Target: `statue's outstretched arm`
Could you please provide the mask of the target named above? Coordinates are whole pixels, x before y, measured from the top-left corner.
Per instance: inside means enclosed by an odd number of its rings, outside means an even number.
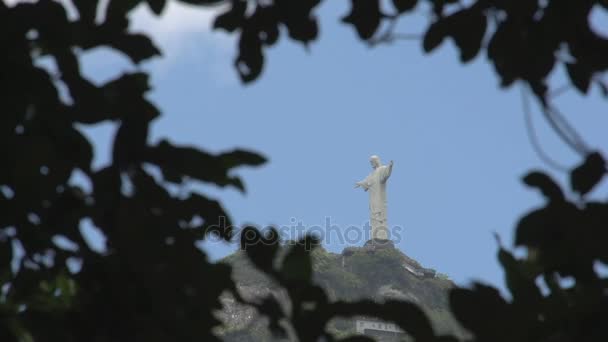
[[[394,164],[392,160],[391,160],[389,164],[386,167],[382,176],[382,181],[383,183],[387,181],[390,176],[392,172],[393,164]]]
[[[355,183],[355,188],[357,188],[362,187],[366,192],[369,188],[369,187],[366,181],[364,181],[366,180]]]

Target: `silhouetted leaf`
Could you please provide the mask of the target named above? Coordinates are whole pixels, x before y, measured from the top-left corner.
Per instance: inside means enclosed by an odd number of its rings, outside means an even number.
[[[602,81],[598,81],[597,84],[600,88],[600,90],[602,94],[604,97],[608,97],[608,85]]]
[[[166,3],[166,0],[146,0],[147,3],[151,10],[157,15],[161,15]]]
[[[477,55],[481,48],[481,44],[487,28],[487,19],[481,10],[474,8],[470,8],[451,15],[448,19],[450,22],[450,33],[460,50],[460,58],[461,62],[465,63],[471,60]]]
[[[417,0],[392,0],[392,2],[396,9],[401,13],[406,12],[411,10],[416,6],[417,2]]]
[[[316,20],[314,18],[306,17],[296,19],[298,20],[291,20],[285,23],[288,30],[289,35],[292,39],[300,41],[305,44],[312,40],[316,39],[318,32],[318,28]]]
[[[481,43],[486,31],[487,25],[486,19],[481,10],[474,8],[469,8],[457,12],[447,17],[437,19],[429,28],[425,34],[423,42],[423,50],[428,53],[440,45],[445,38],[449,36],[453,38],[460,51],[460,60],[464,63],[469,61],[475,57],[481,48]]]
[[[209,199],[199,194],[191,194],[189,197],[179,203],[179,210],[175,210],[190,221],[197,216],[201,217],[204,220],[201,226],[192,228],[201,228],[203,229],[201,238],[205,238],[209,234],[213,234],[229,242],[233,235],[233,225],[228,215],[222,206],[218,201]]]
[[[527,81],[539,99],[543,99],[546,93],[545,79],[554,67],[556,61],[555,52],[559,47],[559,40],[547,35],[546,28],[541,25],[531,25],[525,29],[526,34],[522,34],[521,23],[513,18],[501,23],[490,40],[487,50],[489,59],[493,62],[496,71],[501,77],[501,86],[510,86],[517,78]],[[534,2],[520,3],[525,6],[537,6]]]
[[[570,177],[571,189],[582,195],[587,194],[602,178],[606,172],[606,164],[601,154],[597,152],[588,154],[583,164],[580,165],[571,172]]]
[[[10,265],[12,261],[13,257],[13,248],[11,244],[12,240],[2,236],[5,232],[0,231],[0,286],[4,285],[6,280],[3,273],[10,272]]]
[[[538,171],[534,171],[527,174],[523,179],[524,183],[531,187],[534,187],[539,189],[545,197],[551,201],[564,201],[564,195],[560,187],[547,175]]]
[[[313,245],[308,240],[312,237],[308,237],[299,241],[295,245],[291,247],[284,259],[281,269],[281,275],[286,279],[290,281],[309,282],[312,276],[312,262],[310,253]]]
[[[160,167],[166,180],[174,182],[181,182],[182,178],[186,176],[199,180],[213,183],[219,186],[233,186],[244,192],[244,186],[241,180],[237,177],[228,176],[229,169],[242,165],[259,165],[265,160],[260,155],[242,150],[235,150],[227,153],[221,154],[217,157],[191,147],[180,147],[172,145],[167,141],[163,140],[156,146],[147,148],[144,158],[148,161]]]
[[[258,268],[266,273],[271,275],[275,273],[273,263],[277,252],[279,248],[278,237],[278,233],[272,228],[264,234],[263,234],[254,227],[248,226],[241,231],[240,242],[240,248],[246,251],[249,258]]]
[[[284,312],[276,298],[270,296],[266,296],[261,304],[256,306],[260,313],[264,314],[268,318],[270,322],[269,326],[273,334],[277,337],[283,338],[287,336],[287,333],[280,323],[285,316]]]
[[[608,250],[606,246],[608,243],[608,231],[606,228],[606,222],[608,222],[608,202],[591,202],[586,204],[586,208],[583,212],[583,219],[580,226],[586,227],[586,234],[582,236],[579,242],[581,245],[585,242],[586,247],[592,255],[593,259],[600,259],[604,264],[608,264]]]
[[[148,122],[144,121],[137,121],[133,119],[125,119],[120,125],[115,135],[112,153],[112,157],[113,163],[121,168],[125,168],[142,162],[145,154],[146,145],[148,134]]]
[[[572,82],[576,87],[579,91],[585,94],[587,93],[590,85],[593,74],[584,64],[580,63],[566,63],[566,68],[569,76]]]
[[[567,243],[567,239],[564,235],[567,231],[575,229],[574,225],[578,218],[578,210],[570,203],[564,202],[562,203],[555,203],[533,211],[522,217],[519,221],[516,228],[515,243],[518,247],[522,245],[536,248],[544,245],[548,243]],[[546,236],[552,236],[552,241],[546,240]]]
[[[563,276],[572,276],[576,278],[588,278],[592,271],[594,255],[593,248],[590,248],[587,242],[583,243],[589,239],[590,229],[584,226],[585,218],[584,212],[571,203],[566,202],[562,203],[551,203],[546,207],[535,210],[521,218],[517,224],[515,240],[516,245],[522,245],[528,247],[529,259],[539,264],[544,272],[557,272]],[[572,241],[579,241],[583,247],[577,245]]]
[[[473,289],[456,288],[451,290],[449,296],[450,304],[452,311],[458,320],[465,328],[474,333],[477,339],[481,341],[488,340],[492,340],[492,336],[499,336],[504,337],[509,336],[508,326],[510,321],[508,304],[500,295],[495,288],[481,284],[475,283]]]
[[[110,0],[106,8],[106,20],[111,20],[109,21],[118,20],[122,17],[125,17],[127,13],[134,9],[138,5],[145,0]]]
[[[102,88],[103,95],[108,103],[113,106],[127,106],[128,103],[141,96],[150,89],[149,78],[147,74],[140,72],[134,73],[125,73],[113,80],[107,82]]]
[[[97,11],[99,0],[76,0],[72,2],[77,9],[80,17],[84,21],[93,22],[95,19]]]
[[[428,29],[424,36],[423,43],[423,48],[426,53],[429,53],[441,44],[445,38],[447,34],[444,23],[441,21],[437,21],[432,23]]]
[[[229,152],[223,153],[218,156],[219,160],[226,169],[229,169],[240,166],[259,166],[265,163],[266,159],[258,153],[237,149]]]
[[[116,36],[114,40],[108,42],[109,45],[125,54],[136,64],[152,57],[161,55],[160,51],[147,36],[140,34],[121,34],[123,35]]]
[[[505,273],[506,284],[515,301],[531,306],[533,305],[537,305],[542,301],[542,296],[534,281],[535,275],[525,273],[521,263],[509,252],[501,246],[498,252],[498,259]]]
[[[235,61],[235,65],[242,81],[246,83],[250,82],[256,79],[261,73],[264,62],[264,58],[261,45],[261,41],[257,32],[250,30],[246,30],[241,35],[239,41],[239,55]]]
[[[246,192],[246,189],[244,184],[240,177],[228,177],[228,183],[233,186],[240,191],[244,193]]]
[[[380,12],[380,5],[378,0],[351,0],[351,10],[349,14],[341,19],[343,22],[354,26],[360,38],[366,40],[372,38],[377,29],[379,28],[381,20],[384,15]]]
[[[229,32],[232,32],[243,25],[244,21],[245,12],[247,7],[247,2],[238,0],[233,2],[231,8],[227,11],[216,17],[213,24],[213,29],[221,28]]]
[[[268,7],[258,6],[252,16],[248,17],[247,24],[248,29],[255,30],[258,32],[258,37],[263,44],[268,45],[272,45],[277,42],[279,35],[279,31],[278,27],[279,21],[279,15],[276,7]],[[290,3],[291,6],[294,3]]]

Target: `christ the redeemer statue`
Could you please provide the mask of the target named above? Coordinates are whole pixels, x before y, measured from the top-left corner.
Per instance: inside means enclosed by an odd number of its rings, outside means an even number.
[[[389,236],[388,231],[386,197],[386,183],[391,174],[393,165],[393,161],[388,165],[381,165],[379,156],[373,155],[370,160],[373,170],[365,179],[355,184],[355,188],[361,187],[369,193],[369,206],[370,212],[371,234],[372,240],[388,240]]]

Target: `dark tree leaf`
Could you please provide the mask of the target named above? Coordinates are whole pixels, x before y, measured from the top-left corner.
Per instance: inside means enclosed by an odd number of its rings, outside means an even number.
[[[311,13],[315,6],[321,1],[317,0],[305,0],[299,1],[279,0],[275,2],[275,11],[277,19],[287,27],[288,33],[291,38],[306,45],[317,37],[318,33],[318,25],[316,19]]]
[[[105,119],[118,120],[116,119],[138,121],[142,123],[150,122],[158,117],[160,113],[154,105],[145,99],[144,95],[150,88],[148,80],[148,75],[140,72],[134,73],[127,73],[120,76],[116,79],[110,81],[102,86],[101,91],[103,98],[104,110],[103,114]]]
[[[538,188],[542,193],[545,197],[551,201],[555,201],[560,202],[564,201],[564,195],[560,187],[547,175],[538,171],[534,171],[527,174],[523,179],[525,184],[531,187]]]
[[[317,22],[314,18],[306,17],[301,17],[303,18],[294,19],[287,22],[285,24],[288,30],[289,36],[293,39],[302,42],[305,44],[317,38],[318,32],[318,27]]]
[[[487,50],[488,59],[493,63],[496,73],[501,77],[501,86],[509,86],[516,80],[519,75],[519,71],[516,63],[520,61],[514,57],[518,56],[515,52],[522,50],[521,38],[518,36],[517,27],[510,22],[506,22],[501,24],[497,29],[490,40]]]
[[[227,169],[229,169],[240,166],[259,166],[263,164],[267,161],[266,158],[257,153],[244,150],[237,149],[232,151],[220,154],[218,157],[223,166]]]
[[[242,181],[237,177],[229,177],[228,172],[231,168],[242,165],[260,165],[263,161],[263,157],[253,153],[241,150],[237,150],[219,155],[217,157],[191,147],[180,147],[172,145],[167,141],[163,140],[156,146],[148,147],[144,158],[148,161],[160,167],[166,180],[181,182],[181,178],[185,176],[199,180],[213,183],[219,186],[224,186],[231,185],[242,191],[245,190]]]
[[[125,17],[127,13],[134,9],[138,5],[145,0],[110,0],[107,6],[106,11],[106,21],[112,21],[119,20]],[[80,0],[83,1],[88,1],[86,0]]]
[[[280,323],[282,319],[286,317],[280,304],[277,299],[271,296],[266,296],[260,305],[256,305],[256,307],[260,313],[264,314],[268,318],[270,322],[269,327],[272,333],[277,337],[285,338],[288,334]]]
[[[64,154],[64,158],[72,160],[76,166],[86,172],[90,171],[90,167],[93,159],[93,148],[89,141],[79,131],[74,128],[66,130],[64,138],[66,139],[60,143],[64,144],[61,148]]]
[[[308,15],[322,0],[303,0],[296,2],[289,0],[276,0],[275,4],[280,12],[282,12],[282,17],[297,16]]]
[[[602,81],[598,81],[597,84],[600,88],[600,90],[602,94],[604,97],[608,97],[608,85]]]
[[[325,333],[325,328],[331,315],[329,315],[329,301],[324,289],[310,282],[292,281],[284,281],[285,285],[293,304],[292,317],[292,321],[297,335],[301,341],[319,341]]]
[[[416,6],[417,2],[417,0],[392,0],[393,6],[397,9],[399,13],[403,13],[411,10]]]
[[[283,278],[289,281],[295,281],[309,283],[312,278],[312,262],[310,253],[313,247],[317,245],[318,242],[311,242],[312,237],[307,237],[299,241],[295,245],[291,247],[284,259],[281,269],[281,274]]]
[[[235,65],[242,81],[246,83],[252,82],[254,80],[260,75],[263,67],[264,61],[260,37],[257,31],[250,30],[246,30],[240,35],[239,46],[239,54],[235,61]]]
[[[279,17],[277,7],[266,7],[258,6],[252,16],[247,19],[247,29],[257,31],[258,33],[258,37],[263,44],[268,45],[273,45],[278,40],[279,34],[278,23],[279,25]]]
[[[134,73],[125,73],[117,78],[106,83],[103,87],[103,92],[108,102],[115,104],[126,101],[126,97],[131,99],[140,97],[150,90],[149,77],[146,73],[140,72],[136,72]]]
[[[587,194],[594,186],[598,184],[606,172],[606,164],[601,154],[597,152],[593,152],[588,155],[583,163],[573,170],[570,175],[570,181],[572,190],[576,191],[581,195]]]
[[[563,275],[578,277],[587,277],[593,266],[593,249],[586,244],[582,244],[581,240],[589,235],[589,228],[582,226],[586,220],[581,210],[569,202],[550,204],[543,208],[535,210],[520,219],[516,228],[515,244],[521,246],[527,246],[531,260],[538,262],[544,272],[558,272]],[[579,241],[584,247],[572,242]]]
[[[98,7],[99,0],[74,0],[72,2],[77,9],[81,20],[92,23],[95,19]]]
[[[505,273],[506,284],[514,299],[514,300],[527,305],[536,305],[540,303],[542,299],[542,296],[534,281],[535,275],[531,275],[525,274],[521,263],[509,252],[501,246],[498,252],[498,259]]]
[[[229,32],[232,32],[238,28],[243,26],[245,19],[245,13],[247,6],[247,2],[238,0],[232,3],[232,7],[227,11],[216,17],[213,24],[213,28],[216,29],[220,28],[225,30]]]
[[[6,279],[2,279],[5,277],[5,272],[10,272],[10,267],[13,257],[13,253],[12,240],[1,235],[6,234],[0,229],[0,271],[0,285],[4,285]]]
[[[346,16],[342,18],[343,22],[354,26],[360,38],[364,40],[372,38],[374,34],[380,26],[381,20],[384,15],[381,13],[379,0],[351,0],[352,7],[351,8],[351,12]]]
[[[515,238],[515,245],[536,248],[540,247],[544,245],[547,237],[551,236],[554,242],[563,238],[563,231],[568,229],[568,222],[573,220],[573,216],[577,214],[571,204],[565,202],[553,205],[549,205],[540,209],[534,210],[521,218],[517,224]]]
[[[475,9],[468,9],[456,13],[452,15],[447,19],[451,22],[451,30],[450,34],[453,38],[460,51],[460,60],[464,63],[469,62],[480,52],[482,40],[485,34],[487,26],[487,19],[481,10]]]
[[[507,332],[505,327],[509,325],[507,322],[511,322],[508,315],[509,310],[507,302],[503,299],[495,288],[481,284],[475,283],[473,289],[456,288],[451,290],[449,295],[450,305],[452,311],[460,323],[467,329],[475,334],[480,341],[491,340],[493,336],[502,336]]]
[[[140,34],[129,34],[125,33],[116,37],[112,40],[108,42],[109,45],[127,55],[133,62],[137,64],[152,57],[161,55],[160,51],[147,36]]]
[[[248,226],[241,231],[240,242],[240,246],[242,250],[245,250],[249,258],[253,263],[257,267],[261,270],[270,275],[275,274],[273,264],[277,252],[279,248],[278,238],[278,234],[275,229],[270,229],[266,236],[254,227]]]
[[[246,191],[245,185],[240,177],[229,177],[229,184],[233,186],[237,189],[243,193],[247,192]]]
[[[591,70],[583,63],[566,63],[566,68],[569,76],[572,82],[575,86],[581,93],[586,94],[589,88],[593,74]]]
[[[147,3],[151,10],[157,15],[161,15],[164,8],[166,4],[166,0],[146,0]]]
[[[522,31],[522,23],[514,18],[510,18],[501,23],[490,40],[487,50],[489,59],[493,62],[496,71],[501,77],[501,86],[508,86],[518,79],[523,79],[529,84],[538,98],[542,99],[546,91],[545,79],[554,67],[556,60],[556,52],[559,47],[559,41],[552,36],[547,36],[547,31],[557,30],[561,24],[556,24],[556,27],[549,29],[541,25],[531,25]],[[521,2],[527,4],[535,2]]]
[[[121,169],[125,169],[130,166],[136,165],[143,161],[143,158],[145,154],[146,145],[148,134],[149,123],[145,121],[137,121],[134,119],[125,119],[121,124],[118,129],[114,139],[113,150],[113,163]]]
[[[594,259],[596,258],[600,260],[605,264],[608,264],[608,248],[605,247],[608,245],[608,231],[606,228],[606,222],[608,222],[608,202],[592,202],[587,204],[585,209],[583,212],[584,221],[580,225],[586,227],[588,234],[585,238],[581,238],[581,240],[585,241]]]
[[[441,19],[431,24],[424,36],[423,43],[423,48],[426,53],[430,52],[440,45],[446,37],[448,33],[446,29],[445,24]]]

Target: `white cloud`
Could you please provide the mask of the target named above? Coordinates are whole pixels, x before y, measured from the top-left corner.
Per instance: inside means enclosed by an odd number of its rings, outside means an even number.
[[[200,35],[206,40],[221,46],[221,44],[227,41],[226,35],[216,34],[212,34],[211,26],[214,18],[221,9],[217,6],[208,8],[201,8],[197,6],[186,5],[173,1],[167,1],[167,5],[160,17],[153,14],[145,4],[140,5],[132,12],[131,17],[132,20],[131,27],[134,31],[142,31],[147,33],[154,37],[156,41],[166,48],[175,48],[182,47],[194,35]]]
[[[225,6],[211,6],[207,7],[187,5],[173,0],[168,0],[161,16],[156,16],[143,1],[130,15],[131,21],[130,31],[135,32],[140,32],[150,36],[163,53],[163,58],[153,60],[150,66],[154,69],[154,72],[163,74],[167,73],[186,56],[197,61],[196,72],[206,73],[221,84],[228,84],[237,83],[237,77],[232,66],[233,57],[236,52],[235,37],[219,31],[212,30],[213,19],[227,7]],[[107,53],[104,58],[93,58],[92,69],[102,66],[124,64],[115,58],[108,58]],[[69,17],[73,19],[77,17],[77,13],[70,0],[56,0],[66,7]],[[10,6],[20,2],[34,2],[34,0],[0,0]],[[101,11],[107,4],[107,0],[100,0]]]
[[[167,1],[167,5],[160,17],[152,13],[146,4],[141,5],[131,13],[131,31],[136,32],[142,32],[148,34],[160,48],[163,53],[163,58],[154,63],[154,67],[163,73],[167,72],[185,56],[195,57],[201,67],[209,68],[208,72],[222,83],[236,81],[236,76],[232,68],[232,59],[235,52],[234,37],[221,32],[212,30],[212,24],[215,16],[224,9],[223,5],[205,8],[182,4],[175,1]]]

